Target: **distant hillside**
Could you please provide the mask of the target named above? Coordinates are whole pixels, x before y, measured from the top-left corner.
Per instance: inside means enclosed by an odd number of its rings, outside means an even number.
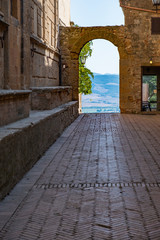
[[[119,75],[113,74],[102,74],[94,73],[94,79],[92,83],[92,94],[88,95],[83,95],[82,100],[82,106],[85,107],[106,107],[113,108],[111,107],[118,108],[119,108]]]
[[[92,83],[92,91],[93,93],[102,94],[100,95],[105,96],[106,94],[113,97],[114,96],[116,97],[118,93],[118,97],[119,95],[119,75],[107,74],[101,75],[103,74],[94,74],[94,79]]]

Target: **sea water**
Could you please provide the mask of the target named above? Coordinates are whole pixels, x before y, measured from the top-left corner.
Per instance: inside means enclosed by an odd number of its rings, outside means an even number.
[[[82,113],[119,113],[120,111],[119,107],[82,107]]]
[[[92,83],[92,94],[88,95],[82,95],[82,112],[85,113],[116,113],[120,112],[119,107],[119,75],[113,74],[105,74],[103,75],[94,73],[94,79]]]

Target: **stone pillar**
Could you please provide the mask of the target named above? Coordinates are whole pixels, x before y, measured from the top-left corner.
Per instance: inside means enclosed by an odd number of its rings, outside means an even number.
[[[141,110],[141,64],[136,61],[136,59],[132,58],[129,58],[125,59],[120,59],[120,107],[121,113],[139,113]],[[133,67],[134,65],[134,69]]]
[[[0,89],[3,89],[4,87],[4,36],[3,25],[1,21],[0,24]]]
[[[1,60],[0,69],[2,69],[1,73],[0,88],[3,89],[8,89],[9,73],[8,69],[5,67],[9,65],[9,59],[8,42],[9,42],[8,38],[9,14],[10,14],[9,7],[9,1],[2,1],[1,9],[0,14],[0,27],[1,31],[0,35],[2,38],[1,47],[0,45],[1,51],[0,49]]]
[[[8,54],[7,52],[9,59],[8,64],[9,65],[5,64],[6,72],[8,71],[8,82],[6,87],[11,89],[15,89],[20,90],[21,88],[21,26],[20,7],[20,1],[18,1],[18,5],[16,5],[17,9],[17,14],[16,16],[12,16],[11,11],[9,13],[9,18],[8,16],[10,27],[9,25],[8,34],[8,40],[7,38],[8,44],[7,48]],[[11,1],[7,1],[9,2],[8,8],[11,9]]]
[[[21,0],[21,88],[24,89],[29,89],[30,87],[30,70],[31,58],[30,41],[31,23],[31,17],[30,19],[31,14],[30,1],[25,1]]]
[[[80,92],[79,97],[79,113],[82,113],[82,94]]]
[[[71,60],[71,66],[69,78],[70,78],[70,85],[72,86],[73,90],[73,100],[78,101],[79,99],[79,63],[78,56],[77,54],[77,59],[75,59]]]

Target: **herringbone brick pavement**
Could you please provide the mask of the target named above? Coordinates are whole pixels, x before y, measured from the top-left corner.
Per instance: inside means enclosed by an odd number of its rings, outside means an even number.
[[[0,239],[9,240],[83,240],[111,240],[140,239],[160,240],[160,115],[132,115],[110,114],[82,114],[72,125],[65,130],[61,137],[57,140],[37,163],[24,177],[16,186],[12,191],[0,204]]]

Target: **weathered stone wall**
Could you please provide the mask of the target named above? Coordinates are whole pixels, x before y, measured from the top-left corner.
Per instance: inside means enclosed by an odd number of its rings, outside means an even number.
[[[1,33],[3,37],[3,66],[1,65],[4,73],[3,75],[4,79],[3,80],[3,84],[0,85],[0,89],[14,89],[18,90],[23,89],[29,89],[30,83],[30,31],[29,29],[30,21],[27,20],[30,19],[29,1],[13,1],[13,3],[11,6],[11,1],[7,1],[1,0],[0,24],[3,28],[2,29],[3,33]],[[25,13],[24,11],[25,8]]]
[[[83,27],[79,28],[71,27],[65,28],[61,26],[61,42],[60,40],[62,56],[62,83],[65,85],[73,85],[73,98],[77,100],[78,98],[78,59],[81,48],[89,41],[100,38],[108,40],[118,47],[120,58],[120,108],[122,113],[127,112],[137,113],[141,112],[141,97],[142,93],[141,72],[142,66],[150,66],[149,60],[152,58],[153,62],[152,66],[160,66],[160,35],[151,35],[151,17],[160,17],[160,14],[155,11],[151,0],[142,1],[136,0],[122,0],[120,3],[125,16],[125,26],[89,27]]]
[[[10,19],[9,36],[9,43],[8,47],[9,55],[9,63],[8,68],[9,76],[9,80],[8,84],[9,88],[14,89],[21,89],[21,46],[21,28],[19,20],[11,16]],[[7,67],[6,65],[5,67]]]
[[[78,88],[79,80],[78,82],[79,74],[79,61],[78,63],[79,54],[83,46],[88,42],[94,39],[100,39],[98,38],[105,39],[111,41],[114,45],[118,47],[122,65],[125,65],[128,60],[128,56],[130,56],[132,51],[129,45],[131,40],[125,38],[126,34],[126,30],[124,26],[110,26],[106,27],[65,27],[61,27],[61,41],[60,39],[62,58],[62,85],[71,85],[73,88],[73,99],[78,100]],[[122,71],[120,77],[120,82],[122,82],[125,77]],[[122,96],[125,94],[122,87],[121,92]]]
[[[29,1],[11,0],[0,0],[0,91],[2,91],[3,97],[5,93],[3,90],[28,90],[33,87],[51,87],[60,85],[59,78],[59,66],[60,52],[58,44],[59,9],[58,0],[33,0]],[[16,95],[15,91],[14,100],[12,103],[10,97],[10,106],[13,105],[13,112],[17,107],[15,103],[18,104],[19,96],[17,93],[17,101],[15,101]],[[5,119],[4,124],[14,119],[15,121],[19,119],[18,114],[16,118],[11,118]],[[5,116],[10,116],[10,110],[6,104],[5,110],[9,112],[5,112]],[[6,91],[6,95],[8,96],[8,92]],[[19,104],[23,102],[20,101]],[[23,108],[23,103],[21,107]]]
[[[4,81],[5,75],[4,77],[5,73],[5,67],[4,69],[5,63],[5,52],[4,50],[6,46],[5,45],[5,32],[6,32],[8,28],[7,19],[7,12],[5,11],[5,7],[7,7],[7,4],[4,5],[4,1],[3,3],[2,0],[0,0],[0,89],[4,88],[5,83]],[[4,16],[4,15],[6,15],[5,19]]]
[[[31,108],[34,110],[43,110],[52,109],[57,107],[65,103],[72,101],[72,87],[59,86],[57,87],[44,87],[46,88],[36,87],[32,88],[31,101]]]
[[[25,90],[3,90],[1,91],[0,92],[0,113],[2,113],[4,114],[0,114],[0,126],[2,126],[18,120],[21,119],[25,118],[29,116],[30,108],[30,100],[29,96],[31,91]]]
[[[42,1],[36,0],[32,0],[31,3],[31,47],[32,51],[31,58],[31,87],[55,86],[59,85],[59,60],[58,37],[58,21],[59,23],[58,14],[58,0],[50,1],[51,0]]]
[[[59,84],[59,53],[52,50],[47,49],[45,45],[42,45],[37,42],[34,45],[33,42],[35,42],[35,41],[32,37],[32,48],[35,48],[36,50],[31,58],[31,71],[32,75],[31,78],[31,82],[30,86],[33,87],[37,87],[54,86],[58,86]]]
[[[58,0],[51,1],[49,0],[40,0],[22,1],[0,0],[0,37],[4,37],[3,42],[3,47],[0,47],[0,89],[14,89],[18,90],[23,89],[29,89],[30,87],[55,86],[59,86],[59,61],[60,55],[58,45],[58,31],[59,17]]]
[[[13,0],[0,0],[0,199],[5,196],[23,175],[39,158],[47,149],[59,136],[62,132],[78,115],[78,103],[72,101],[72,87],[59,87],[59,66],[60,52],[58,44],[58,31],[59,17],[58,0]],[[30,112],[32,97],[37,105],[34,109],[42,110],[51,109],[48,111],[34,111]],[[40,88],[39,94],[35,91],[35,87]],[[33,86],[33,95],[30,95]]]
[[[0,129],[0,201],[12,188],[23,176],[34,164],[49,147],[60,135],[66,127],[72,123],[76,119],[78,115],[77,108],[78,102],[70,102],[52,110],[40,112],[36,112],[30,115],[30,117],[9,125]]]
[[[3,88],[4,86],[4,47],[2,47],[2,44],[4,43],[0,42],[0,70],[1,68],[0,75],[0,88]],[[0,30],[0,37],[3,37],[3,32],[1,27]]]
[[[125,96],[121,96],[122,103],[122,112],[129,111],[141,112],[142,81],[141,83],[142,76],[142,67],[146,66],[150,67],[150,59],[152,58],[153,63],[152,66],[160,66],[160,35],[153,35],[151,32],[151,17],[160,17],[160,14],[155,11],[153,6],[152,1],[148,0],[144,1],[132,0],[130,1],[126,0],[121,3],[125,17],[126,37],[130,43],[129,45],[132,50],[131,54],[130,59],[125,66],[121,66],[121,73],[127,72],[124,74],[125,82],[128,82],[129,89],[128,94],[128,99],[122,99]]]
[[[2,40],[1,39],[0,46],[0,89],[3,88],[4,84],[4,48]],[[0,21],[0,37],[3,38],[4,29],[2,28],[4,28],[2,22]],[[3,15],[3,14],[2,10],[3,12],[2,5],[2,0],[0,0],[0,19],[2,19]]]

